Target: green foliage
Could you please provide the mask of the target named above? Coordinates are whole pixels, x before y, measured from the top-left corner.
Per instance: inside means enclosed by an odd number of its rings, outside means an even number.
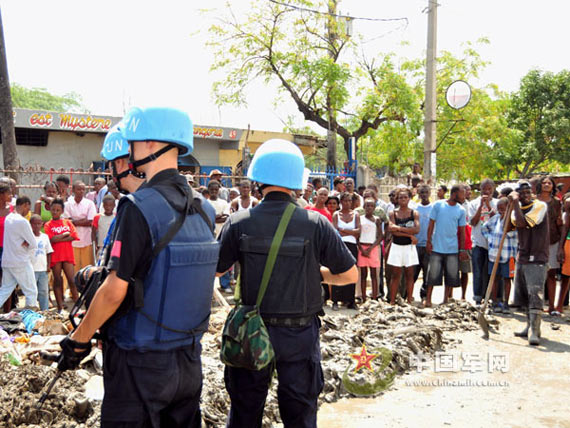
[[[248,86],[254,79],[261,79],[266,83],[278,83],[280,94],[292,99],[305,119],[314,122],[324,129],[333,129],[344,141],[345,151],[350,137],[358,139],[382,124],[394,121],[403,122],[410,112],[418,109],[419,104],[413,90],[395,65],[392,56],[380,54],[371,61],[362,55],[358,47],[358,36],[348,37],[344,21],[323,13],[313,13],[299,10],[269,2],[253,1],[246,18],[238,18],[228,2],[225,16],[220,19],[220,24],[210,27],[211,40],[208,45],[213,49],[216,60],[211,70],[223,72],[223,77],[212,85],[217,104],[242,105],[246,103]],[[300,5],[315,10],[328,11],[328,0],[292,0],[288,3]]]
[[[568,171],[570,156],[570,71],[564,70],[556,74],[537,70],[532,70],[521,79],[520,89],[512,95],[511,104],[507,112],[507,122],[514,132],[514,137],[510,144],[503,145],[499,152],[499,158],[502,163],[522,176],[528,176],[542,168]]]
[[[81,97],[77,94],[72,92],[61,96],[53,95],[43,88],[26,88],[14,82],[11,86],[12,107],[63,112],[84,112],[85,110],[81,102]]]
[[[512,143],[513,133],[508,127],[505,116],[509,103],[508,97],[491,84],[484,87],[475,87],[473,83],[487,64],[476,51],[476,45],[488,43],[487,39],[481,39],[475,44],[466,42],[462,57],[458,58],[449,52],[441,51],[438,56],[437,85],[437,177],[446,180],[451,179],[477,181],[486,176],[500,177],[504,173],[502,165],[497,161],[495,153],[501,145]],[[369,157],[371,166],[378,168],[386,165],[390,174],[395,175],[403,174],[411,170],[413,163],[417,162],[423,165],[423,111],[419,108],[408,115],[405,125],[384,124],[371,134],[370,144],[372,151],[377,155]],[[418,103],[425,98],[425,59],[405,60],[402,67],[413,87],[413,95]],[[448,105],[445,98],[447,88],[454,80],[463,80],[471,84],[472,94],[470,103],[461,110],[455,110]]]

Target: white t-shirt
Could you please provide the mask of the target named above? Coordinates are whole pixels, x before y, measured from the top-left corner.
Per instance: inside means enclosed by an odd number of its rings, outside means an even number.
[[[488,210],[487,206],[484,206],[481,213],[480,220],[475,226],[472,226],[471,237],[473,246],[477,246],[486,249],[488,248],[488,243],[481,231],[482,224],[489,220],[490,216],[490,210]],[[481,197],[479,197],[469,203],[467,211],[467,218],[469,223],[473,217],[476,213],[481,203]],[[497,207],[497,199],[491,199],[490,203],[493,210],[496,211]]]
[[[222,198],[218,197],[215,201],[210,199],[208,201],[214,208],[217,215],[226,214],[230,215],[230,204]],[[223,226],[223,223],[215,223],[215,233],[217,237]]]
[[[79,203],[76,202],[74,197],[72,195],[65,204],[64,213],[64,217],[73,220],[82,220],[86,219],[92,221],[97,212],[96,205],[90,200],[83,197]],[[72,246],[76,248],[82,248],[92,244],[91,227],[83,226],[76,226],[77,234],[80,239],[72,242]]]
[[[30,263],[30,257],[37,247],[36,240],[29,221],[15,211],[6,216],[4,228],[4,235],[2,261],[2,267],[24,267],[26,263]],[[24,241],[28,243],[28,247],[21,246]]]
[[[44,272],[48,270],[47,261],[47,254],[53,253],[53,249],[51,245],[50,241],[48,237],[45,233],[40,232],[40,236],[35,236],[37,245],[37,249],[33,253],[31,257],[32,267],[33,265],[34,272]]]

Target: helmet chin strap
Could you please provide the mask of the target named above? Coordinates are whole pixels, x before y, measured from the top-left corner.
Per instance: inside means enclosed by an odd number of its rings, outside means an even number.
[[[121,179],[126,178],[127,176],[132,174],[138,178],[145,178],[145,173],[138,173],[138,175],[133,174],[133,172],[129,169],[126,170],[118,174],[116,167],[115,160],[110,162],[111,166],[112,176],[113,180],[117,186],[118,189],[121,193],[126,194],[131,193],[126,189],[122,188],[121,183]]]
[[[140,178],[144,178],[144,173],[137,171],[137,168],[155,160],[165,153],[174,148],[174,145],[168,145],[144,158],[139,160],[134,160],[134,150],[133,141],[129,141],[130,146],[129,165],[129,170],[135,177]]]

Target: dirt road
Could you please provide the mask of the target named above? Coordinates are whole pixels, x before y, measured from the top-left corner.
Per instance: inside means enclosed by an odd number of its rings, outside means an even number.
[[[429,361],[424,368],[396,378],[394,386],[378,397],[370,399],[352,399],[324,405],[320,408],[318,418],[319,426],[328,428],[439,427],[570,427],[570,410],[568,403],[570,396],[570,325],[568,314],[565,319],[545,317],[542,324],[542,339],[540,347],[530,347],[525,340],[513,336],[513,332],[520,329],[523,324],[523,316],[519,313],[509,316],[502,316],[498,333],[492,334],[489,341],[482,340],[480,331],[460,332],[454,336],[462,341],[457,347],[449,349],[438,359]],[[490,372],[488,364],[489,357],[500,364]],[[442,371],[454,358],[458,365],[456,369],[451,363],[451,371]],[[463,354],[463,360],[461,353],[480,353],[479,358]],[[455,357],[445,356],[455,353]],[[482,366],[477,367],[477,359]]]

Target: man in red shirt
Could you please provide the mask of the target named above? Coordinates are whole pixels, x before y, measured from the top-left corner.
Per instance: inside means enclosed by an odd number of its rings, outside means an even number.
[[[329,192],[327,188],[321,186],[316,194],[316,200],[314,206],[307,206],[305,209],[316,211],[323,215],[332,223],[332,217],[330,213],[326,207],[326,203],[328,196]]]

